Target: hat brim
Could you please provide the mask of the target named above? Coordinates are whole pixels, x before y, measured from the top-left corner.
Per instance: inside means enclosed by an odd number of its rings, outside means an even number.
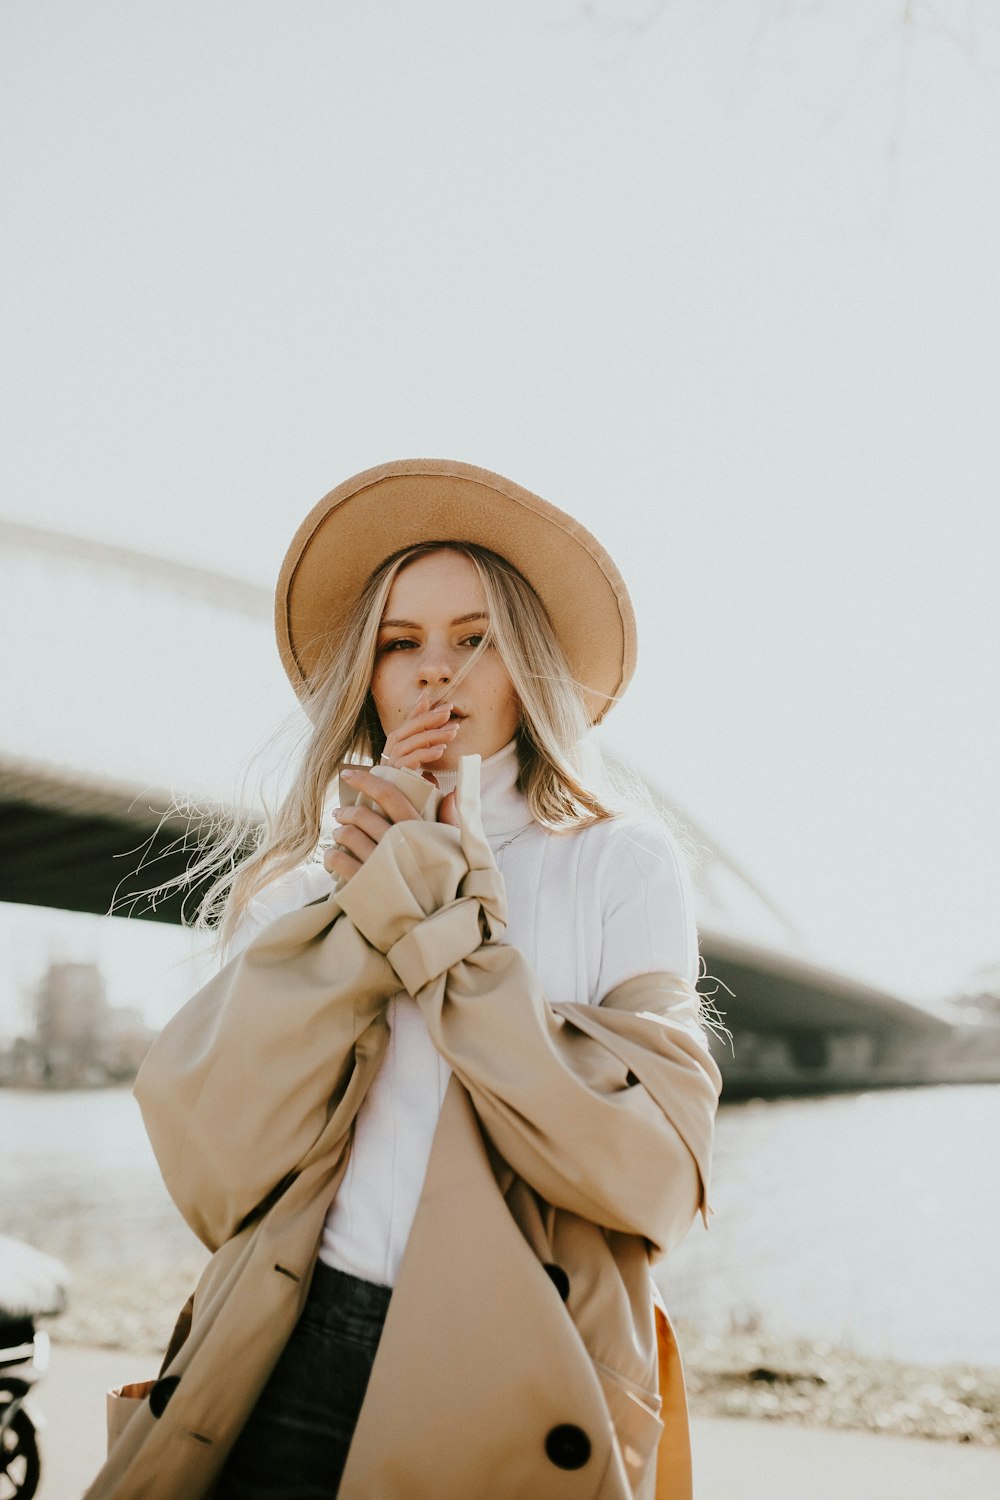
[[[599,723],[630,681],[636,663],[635,617],[623,578],[605,549],[583,526],[553,505],[498,474],[456,460],[399,460],[364,471],[335,488],[305,517],[286,554],[276,586],[275,619],[279,656],[295,690],[308,713],[311,680],[330,656],[367,581],[385,559],[406,548],[428,542],[470,542],[488,549],[507,559],[532,586],[542,602],[580,688],[592,723]]]

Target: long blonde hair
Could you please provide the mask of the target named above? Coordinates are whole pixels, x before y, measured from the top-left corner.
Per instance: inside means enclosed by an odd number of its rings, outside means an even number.
[[[315,677],[309,707],[312,728],[305,741],[293,783],[276,808],[257,823],[249,814],[232,822],[227,829],[211,828],[209,845],[183,875],[161,887],[157,895],[175,885],[206,887],[195,925],[220,929],[223,943],[228,943],[249,903],[262,888],[316,854],[325,804],[333,780],[344,761],[376,763],[386,741],[370,689],[380,625],[392,585],[399,573],[418,558],[443,549],[466,556],[476,569],[485,597],[489,622],[482,641],[449,685],[449,692],[472,670],[483,651],[496,648],[510,676],[522,712],[517,741],[520,766],[519,785],[537,822],[554,833],[579,829],[614,816],[612,809],[584,783],[588,721],[581,685],[576,681],[537,594],[520,573],[502,557],[472,543],[444,541],[413,546],[387,559],[370,578],[352,610],[335,648]]]

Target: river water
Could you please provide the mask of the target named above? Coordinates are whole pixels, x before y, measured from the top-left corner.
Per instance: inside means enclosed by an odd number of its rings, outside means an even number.
[[[1000,1366],[1000,1304],[996,1272],[1000,1222],[1000,1179],[995,1154],[1000,1135],[1000,1085],[941,1087],[806,1100],[743,1103],[722,1108],[718,1125],[710,1232],[697,1224],[658,1275],[672,1312],[710,1329],[757,1326],[775,1335],[820,1338],[870,1354],[928,1363],[963,1361]],[[47,1093],[0,1089],[0,1232],[16,1234],[66,1259],[73,1268],[110,1270],[171,1264],[192,1256],[193,1240],[166,1197],[129,1091]]]

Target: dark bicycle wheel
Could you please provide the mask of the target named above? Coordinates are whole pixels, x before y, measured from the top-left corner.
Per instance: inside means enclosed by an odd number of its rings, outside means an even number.
[[[40,1475],[40,1460],[34,1424],[22,1409],[15,1416],[10,1426],[4,1431],[0,1440],[0,1500],[32,1500],[38,1487]]]

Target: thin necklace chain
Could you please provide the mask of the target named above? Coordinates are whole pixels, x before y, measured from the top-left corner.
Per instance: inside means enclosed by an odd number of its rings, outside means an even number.
[[[534,824],[529,824],[519,830],[495,848],[492,852],[495,857],[513,843],[517,839],[531,828]]]

